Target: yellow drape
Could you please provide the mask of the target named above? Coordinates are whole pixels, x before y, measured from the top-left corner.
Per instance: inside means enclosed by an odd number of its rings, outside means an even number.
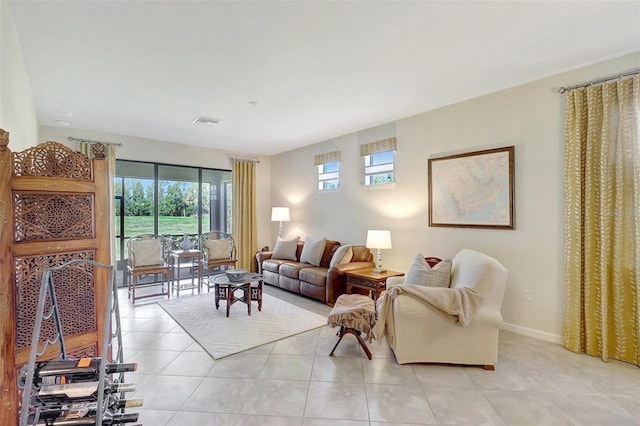
[[[257,250],[257,230],[255,216],[256,209],[255,162],[237,159],[232,159],[232,209],[233,213],[232,220],[232,232],[237,246],[238,264],[238,268],[250,270],[255,269],[254,264],[255,254]]]
[[[563,323],[563,343],[567,349],[601,357],[605,360],[612,358],[640,365],[640,139],[639,135],[640,87],[640,75],[631,78],[591,87],[577,89],[568,93],[566,104],[565,143],[565,296]]]

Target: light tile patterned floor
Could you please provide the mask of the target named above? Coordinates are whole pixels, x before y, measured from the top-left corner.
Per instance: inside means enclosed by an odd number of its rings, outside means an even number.
[[[597,426],[640,425],[640,368],[616,360],[606,363],[597,358],[571,353],[558,345],[507,332],[501,332],[499,362],[495,371],[485,371],[479,368],[435,365],[398,365],[387,344],[370,343],[374,359],[368,360],[352,336],[344,337],[333,358],[328,355],[336,340],[336,330],[325,327],[215,361],[194,342],[153,299],[129,304],[125,290],[120,290],[120,303],[126,360],[139,363],[138,372],[127,375],[127,381],[137,383],[138,389],[134,396],[144,398],[144,406],[139,410],[141,423],[147,426],[166,425],[184,426],[223,425],[325,426],[440,425],[592,425]],[[268,293],[324,315],[331,310],[324,305],[266,285]],[[199,297],[186,292],[179,297]]]

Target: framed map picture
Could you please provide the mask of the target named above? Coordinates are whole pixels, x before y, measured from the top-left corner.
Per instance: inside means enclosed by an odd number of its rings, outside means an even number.
[[[514,198],[514,146],[485,150],[428,159],[429,203],[429,226],[438,227],[454,227],[515,229]]]

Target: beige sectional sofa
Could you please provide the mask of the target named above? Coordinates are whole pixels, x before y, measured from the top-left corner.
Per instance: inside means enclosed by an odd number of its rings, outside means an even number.
[[[305,262],[301,262],[301,256],[303,251],[304,243],[298,241],[295,253],[295,260],[272,258],[274,251],[262,251],[257,253],[256,257],[259,273],[263,274],[265,283],[321,301],[333,306],[338,296],[346,292],[346,271],[374,267],[373,256],[369,249],[364,246],[351,246],[352,257],[347,261],[332,266],[332,258],[341,245],[338,241],[327,240],[318,266]]]

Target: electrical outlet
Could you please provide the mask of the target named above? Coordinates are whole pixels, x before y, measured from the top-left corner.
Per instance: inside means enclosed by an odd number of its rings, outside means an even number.
[[[531,289],[524,289],[523,292],[523,300],[527,302],[531,302],[533,297]]]

